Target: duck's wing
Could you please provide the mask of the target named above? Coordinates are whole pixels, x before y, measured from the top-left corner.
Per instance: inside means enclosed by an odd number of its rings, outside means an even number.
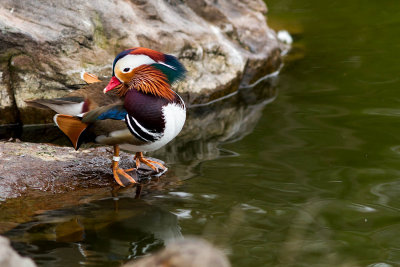
[[[106,106],[97,108],[82,115],[82,123],[93,125],[91,131],[97,136],[95,141],[105,144],[114,144],[129,143],[135,145],[142,145],[147,144],[158,139],[158,135],[143,131],[147,131],[142,126],[138,125],[136,120],[129,114],[122,104],[112,104]],[[152,134],[152,138],[148,138],[148,134]]]
[[[70,97],[81,97],[85,99],[85,108],[84,112],[90,111],[95,109],[101,107],[113,104],[120,104],[121,100],[117,94],[112,92],[104,94],[103,89],[107,86],[108,82],[96,82],[84,86],[68,95]]]
[[[82,114],[82,122],[87,123],[93,123],[100,120],[112,119],[115,120],[124,120],[127,113],[126,109],[123,106],[123,104],[117,103],[115,104],[111,104],[93,109],[84,114]]]
[[[76,151],[84,141],[90,141],[100,135],[107,136],[113,132],[119,130],[126,129],[125,123],[123,122],[127,113],[121,104],[112,104],[102,107],[96,108],[88,112],[74,116],[63,114],[56,114],[54,117],[54,121],[59,128],[70,140]]]
[[[98,125],[102,124],[103,126],[107,124],[106,122],[102,123],[101,121],[114,120],[120,121],[124,121],[125,125],[121,127],[122,124],[115,123],[115,126],[119,125],[118,130],[128,129],[130,133],[135,139],[139,140],[143,143],[148,143],[153,142],[158,140],[162,137],[163,133],[148,129],[143,125],[140,122],[134,115],[128,113],[128,111],[124,108],[123,104],[113,104],[98,108],[85,113],[82,117],[82,122],[87,123],[94,123]],[[114,127],[108,127],[111,129],[107,132],[115,131],[117,129]]]

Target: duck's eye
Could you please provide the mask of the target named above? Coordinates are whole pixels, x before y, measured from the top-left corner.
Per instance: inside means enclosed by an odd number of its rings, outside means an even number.
[[[132,68],[124,68],[123,71],[125,73],[129,72],[131,69]]]

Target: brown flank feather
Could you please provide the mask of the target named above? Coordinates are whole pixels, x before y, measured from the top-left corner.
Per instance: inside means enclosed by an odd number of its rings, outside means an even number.
[[[79,147],[80,143],[79,144],[79,139],[84,131],[88,126],[88,124],[81,122],[81,120],[80,119],[73,116],[61,114],[57,114],[55,117],[55,121],[60,130],[69,138],[76,151]]]
[[[143,65],[136,68],[134,72],[133,76],[131,80],[128,84],[124,84],[117,91],[120,96],[124,96],[128,90],[135,89],[143,92],[147,94],[153,94],[153,95],[167,99],[171,101],[175,98],[175,93],[170,88],[170,84],[168,83],[166,75],[160,71],[148,65]]]

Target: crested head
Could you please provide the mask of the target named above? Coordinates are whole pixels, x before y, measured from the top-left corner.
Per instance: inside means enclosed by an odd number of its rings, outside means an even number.
[[[164,60],[164,54],[160,52],[151,49],[140,47],[137,47],[133,48],[127,49],[119,53],[115,58],[113,62],[112,68],[113,70],[113,77],[115,74],[115,68],[117,63],[121,60],[123,60],[126,65],[132,64],[132,66],[127,66],[130,67],[134,67],[135,65],[146,64],[153,62],[162,61]],[[122,59],[125,58],[125,60]],[[122,64],[124,63],[119,63]]]
[[[174,56],[165,54],[151,49],[140,47],[128,49],[118,54],[114,60],[113,65],[113,76],[109,84],[105,89],[104,92],[110,91],[115,88],[119,88],[119,94],[124,95],[128,90],[135,89],[143,92],[147,94],[151,94],[171,100],[172,100],[175,94],[170,88],[173,83],[183,78],[185,74],[186,70],[182,64]]]

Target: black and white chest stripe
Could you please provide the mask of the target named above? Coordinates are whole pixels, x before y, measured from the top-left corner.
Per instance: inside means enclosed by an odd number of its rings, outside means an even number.
[[[157,132],[147,129],[138,122],[134,117],[129,115],[130,114],[126,114],[125,119],[125,121],[130,132],[137,138],[142,141],[147,142],[153,142],[158,140],[162,137],[163,133],[161,132]]]

